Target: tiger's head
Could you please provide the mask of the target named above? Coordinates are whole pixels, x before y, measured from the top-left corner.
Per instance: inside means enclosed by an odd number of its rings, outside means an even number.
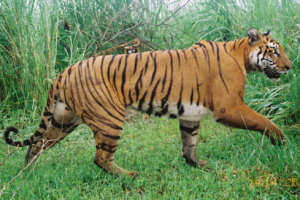
[[[263,34],[259,33],[256,29],[250,29],[248,32],[248,43],[250,47],[249,60],[249,66],[247,71],[259,71],[263,72],[271,79],[279,80],[281,74],[286,74],[290,68],[291,70],[291,64],[288,57],[280,43],[272,39],[270,35],[270,31]]]

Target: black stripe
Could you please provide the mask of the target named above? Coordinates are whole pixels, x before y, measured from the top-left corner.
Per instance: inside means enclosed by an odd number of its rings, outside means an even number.
[[[76,110],[75,100],[74,102],[74,97],[73,88],[75,91],[75,89],[72,85],[72,79],[71,81],[70,77],[67,78],[69,78],[69,82],[70,94],[70,98],[73,108],[72,106],[72,111],[73,109],[75,113],[77,109]],[[63,87],[67,88],[66,85]]]
[[[60,74],[58,78],[58,83],[60,83],[62,79],[62,74]]]
[[[32,143],[31,140],[27,139],[28,140],[24,140],[23,142],[24,146],[25,144],[26,146],[31,144]]]
[[[138,100],[139,96],[139,85],[142,85],[142,78],[144,71],[144,69],[142,69],[140,73],[139,77],[135,84],[135,88],[136,98],[136,102]]]
[[[147,93],[146,91],[139,102],[138,109],[138,110],[142,110],[142,108],[145,98],[147,94]]]
[[[122,55],[119,60],[117,68],[118,68],[119,71],[121,64],[123,57]],[[115,70],[116,72],[116,69]]]
[[[234,48],[235,50],[236,44],[236,40],[234,40],[233,50]]]
[[[180,69],[181,61],[180,56],[178,50],[175,50],[175,51],[177,55],[178,63]]]
[[[213,93],[211,96],[211,101],[209,107],[210,110],[213,111],[214,111],[214,106]]]
[[[162,98],[162,102],[161,107],[163,108],[168,99],[171,92],[172,87],[173,83],[173,58],[171,53],[168,49],[167,53],[168,52],[170,59],[170,67],[171,69],[170,82],[167,92],[167,94]]]
[[[42,133],[38,131],[36,131],[34,135],[34,136],[39,137],[43,136],[43,133]]]
[[[113,149],[117,147],[117,145],[110,145],[103,143],[99,143],[101,144],[97,144],[96,147],[97,149],[101,149],[110,153],[114,153],[116,150],[117,149]]]
[[[193,88],[191,88],[191,93],[190,100],[190,104],[194,103],[193,102]]]
[[[168,105],[165,105],[162,110],[161,113],[161,115],[163,115],[167,114],[168,110]]]
[[[72,71],[72,70],[71,66],[68,70],[68,76],[70,76]]]
[[[240,47],[243,43],[245,40],[246,39],[242,39],[242,40],[239,44],[239,49]]]
[[[77,92],[76,91],[77,96],[76,99],[78,100],[81,107],[83,106],[80,95],[79,86],[78,85],[77,74],[75,71],[75,88]],[[82,61],[81,61],[79,65],[81,65]],[[79,70],[79,67],[77,67],[77,70]]]
[[[46,116],[51,116],[53,114],[51,112],[45,111],[43,115]]]
[[[46,130],[47,128],[46,123],[45,125],[44,119],[43,121],[42,119],[39,127]]]
[[[156,92],[159,82],[160,84],[160,78],[155,85],[151,94],[149,105],[149,107],[146,113],[150,115],[151,113],[152,115],[153,109],[153,100],[156,94]]]
[[[259,65],[259,64],[260,59],[259,61],[259,56],[262,52],[262,49],[263,48],[259,47],[259,52],[257,54],[257,63],[255,64]],[[261,72],[260,68],[259,69]]]
[[[223,47],[226,53],[228,54],[227,48],[227,44],[228,43],[224,42]]]
[[[113,81],[115,89],[117,88],[116,81],[116,76],[117,68],[114,69],[113,77]]]
[[[93,65],[94,65],[95,62],[97,57],[95,56],[93,56],[92,66]]]
[[[263,57],[264,59],[267,53],[267,51],[266,48],[263,54]],[[260,48],[261,50],[261,47]]]
[[[148,69],[149,61],[150,54],[151,55],[153,54],[150,52],[147,57],[147,58],[144,68],[144,73],[145,75]]]
[[[132,94],[131,95],[131,91],[130,89],[128,94],[129,98],[129,104],[127,105],[132,105],[133,101]]]
[[[83,95],[83,97],[87,100],[84,102],[90,103],[89,99],[87,95],[86,90],[83,85],[82,80],[83,76],[82,78],[81,71],[81,67],[78,68],[79,79]]]
[[[167,76],[167,66],[165,66],[165,70],[164,75],[162,82],[162,86],[161,91],[162,93],[165,87],[166,80]]]
[[[135,58],[134,67],[133,74],[137,73],[136,72],[138,61],[138,54],[135,54]]]
[[[210,45],[212,49],[213,54],[214,52],[214,45],[211,41],[207,41]]]
[[[169,118],[173,119],[177,118],[177,115],[173,114],[171,114],[170,113]]]
[[[197,99],[197,104],[196,102],[197,106],[200,104],[200,87],[202,84],[203,83],[199,83],[198,77],[196,74],[196,85]]]
[[[111,76],[110,75],[111,66],[115,58],[115,55],[112,56],[107,68],[107,78],[109,81]]]
[[[182,99],[183,87],[183,78],[181,78],[181,87],[180,91],[179,98],[177,105],[178,112],[179,116],[183,114],[184,112],[184,108],[182,104],[181,103]]]
[[[24,141],[20,142],[22,141],[19,141],[13,142],[13,140],[11,144],[14,144],[15,146],[20,147],[25,146]]]
[[[103,69],[103,64],[106,57],[106,55],[103,55],[102,58],[101,62],[99,67],[101,68],[99,69]]]
[[[126,79],[126,75],[128,60],[128,58],[130,54],[126,54],[125,58],[125,62],[122,74],[121,90],[121,93],[123,97],[123,101],[125,104],[126,106],[127,104],[125,96],[124,90]]]
[[[199,68],[199,63],[196,55],[194,51],[194,49],[190,49],[190,50],[197,65]]]
[[[206,59],[208,64],[209,72],[210,72],[211,65],[210,64],[210,57],[206,46],[200,42],[195,43],[200,46],[203,52],[204,56]]]
[[[68,77],[69,79],[69,76],[65,76],[64,74],[65,80],[64,78],[63,89],[63,96],[66,97],[66,81]],[[66,99],[65,101],[67,105],[67,106],[71,108],[70,104],[69,106],[69,101],[68,103]],[[49,109],[48,105],[46,109],[48,109],[49,111]]]
[[[219,70],[219,74],[221,79],[223,83],[225,88],[226,88],[227,93],[229,94],[229,90],[226,84],[222,74],[221,67],[220,58],[219,49],[218,45],[216,45],[217,49],[217,61]]]
[[[156,74],[157,68],[156,53],[153,57],[153,68],[154,66],[152,77],[150,82],[150,86],[153,82]]]
[[[187,60],[187,56],[185,50],[183,50],[185,49],[181,50],[184,55],[185,60]]]
[[[97,132],[104,136],[108,138],[116,140],[121,138],[120,137],[120,136],[109,135],[101,132]]]
[[[115,153],[116,150],[107,149],[106,147],[100,147],[101,149],[107,152],[111,153]]]
[[[202,50],[203,54],[206,59],[208,59],[207,55],[208,56],[207,54],[207,50],[205,45],[200,42],[195,43],[200,46]]]
[[[79,125],[77,124],[73,124],[75,125],[67,129],[65,129],[62,131],[65,133],[70,133]]]
[[[116,74],[117,68],[115,68],[114,71],[113,76],[113,80],[114,86],[116,89]],[[120,65],[122,60],[123,56],[120,56],[120,58],[118,62],[118,69]],[[107,87],[106,85],[106,88],[108,91]],[[105,85],[105,80],[104,83]]]
[[[204,96],[203,105],[205,108],[207,106],[206,99]],[[197,105],[198,105],[198,104],[197,103]]]
[[[180,125],[180,130],[185,132],[188,133],[192,133],[196,131],[199,127],[199,125],[197,125],[193,127],[187,127],[181,124]]]
[[[110,145],[105,143],[101,143],[99,144],[95,147],[99,146],[97,147],[104,146],[112,149],[117,147],[117,145]]]

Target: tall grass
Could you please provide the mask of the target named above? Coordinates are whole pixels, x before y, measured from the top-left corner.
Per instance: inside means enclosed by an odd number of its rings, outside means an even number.
[[[39,105],[44,104],[48,86],[56,75],[55,67],[57,53],[58,35],[58,21],[57,17],[48,17],[55,15],[55,9],[51,8],[54,4],[45,4],[41,2],[31,1],[2,1],[0,9],[0,68],[0,81],[1,103],[0,107],[1,113],[14,109],[21,108],[26,111],[40,109]]]
[[[152,49],[183,48],[187,47],[199,39],[216,40],[230,40],[244,36],[250,27],[255,27],[263,31],[272,30],[272,36],[281,42],[289,55],[294,67],[288,75],[278,84],[271,83],[264,75],[254,74],[249,76],[246,91],[246,100],[254,108],[274,119],[284,124],[297,124],[300,120],[299,70],[300,56],[300,5],[294,1],[265,0],[239,1],[232,0],[226,1],[215,0],[209,1],[189,1],[185,6],[186,2],[174,1],[171,5],[169,1],[129,0],[98,1],[70,0],[60,1],[56,0],[42,1],[20,0],[2,0],[0,9],[0,111],[4,116],[12,110],[21,109],[23,114],[28,115],[33,109],[41,114],[44,106],[48,88],[56,74],[77,61],[90,56],[115,45],[139,37],[149,45],[143,45],[142,50]],[[265,98],[266,93],[276,93],[274,98]],[[177,9],[184,5],[183,9]],[[114,53],[121,53],[119,50]]]

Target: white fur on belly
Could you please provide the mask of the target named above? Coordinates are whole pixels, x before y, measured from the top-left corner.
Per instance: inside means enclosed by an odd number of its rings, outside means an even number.
[[[209,109],[200,104],[201,105],[191,104],[183,104],[184,108],[184,113],[178,118],[180,119],[194,121],[199,121],[204,117],[207,115],[212,113]]]

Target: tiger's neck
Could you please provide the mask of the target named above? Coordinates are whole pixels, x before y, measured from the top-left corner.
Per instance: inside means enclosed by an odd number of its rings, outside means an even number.
[[[245,75],[251,71],[250,63],[249,58],[250,51],[251,51],[253,47],[251,47],[248,43],[248,37],[245,37],[243,38],[227,42],[224,42],[224,46],[225,52],[236,59],[240,64],[243,68]]]

